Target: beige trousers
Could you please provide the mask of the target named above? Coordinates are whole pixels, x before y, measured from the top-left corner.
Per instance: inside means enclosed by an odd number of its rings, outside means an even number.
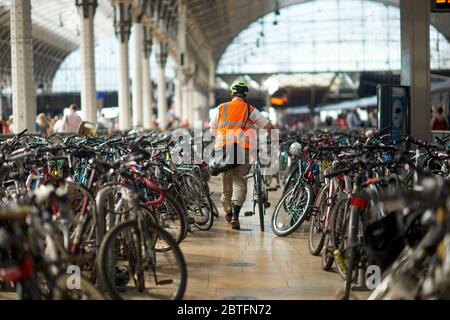
[[[242,207],[246,199],[247,189],[247,180],[243,178],[249,172],[251,165],[247,164],[243,164],[236,167],[223,173],[222,172],[223,193],[221,199],[222,204],[226,213],[231,213],[233,204]]]

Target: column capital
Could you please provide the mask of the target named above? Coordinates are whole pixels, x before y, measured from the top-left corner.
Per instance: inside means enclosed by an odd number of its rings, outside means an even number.
[[[134,9],[133,13],[134,17],[133,17],[135,22],[140,23],[141,23],[146,11],[149,7],[150,3],[150,1],[142,0],[135,0]]]
[[[123,43],[128,40],[131,34],[132,14],[132,6],[131,2],[127,1],[117,1],[114,6],[114,25],[116,37]]]
[[[92,18],[95,14],[96,9],[98,6],[98,1],[96,0],[75,0],[75,4],[83,14],[83,18],[86,19]]]

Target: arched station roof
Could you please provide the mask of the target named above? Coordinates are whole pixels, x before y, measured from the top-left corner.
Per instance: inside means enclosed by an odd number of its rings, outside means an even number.
[[[271,12],[288,6],[305,2],[310,0],[185,0],[187,5],[188,15],[188,51],[199,60],[204,60],[208,55],[213,57],[217,63],[227,47],[240,32],[259,18]],[[75,0],[31,0],[32,12],[34,59],[34,72],[37,83],[50,83],[60,64],[69,53],[78,47],[79,41],[79,17],[75,5]],[[177,0],[132,0],[131,2],[135,8],[144,8],[144,18],[152,21],[163,18],[169,34],[169,38],[176,39],[177,11]],[[10,0],[0,0],[0,73],[1,77],[0,82],[8,84],[10,80],[10,19],[9,12]],[[113,23],[113,3],[119,0],[98,0],[98,6],[95,17],[96,37],[110,35],[114,32]],[[432,14],[432,24],[446,37],[450,40],[450,14]],[[387,5],[399,6],[399,0],[367,0],[381,2]],[[206,67],[207,61],[198,61]]]

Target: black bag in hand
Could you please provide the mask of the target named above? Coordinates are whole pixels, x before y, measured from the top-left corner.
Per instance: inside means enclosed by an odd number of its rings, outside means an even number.
[[[233,145],[229,146],[225,145],[223,148],[215,149],[212,159],[209,164],[209,168],[211,172],[211,175],[216,176],[233,168],[241,164],[237,159],[244,159],[244,153],[241,147],[237,143],[233,143]]]

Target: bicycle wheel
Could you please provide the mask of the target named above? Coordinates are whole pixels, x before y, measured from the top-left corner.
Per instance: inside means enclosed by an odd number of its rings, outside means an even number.
[[[333,257],[334,248],[332,245],[331,238],[329,233],[326,233],[324,243],[324,247],[322,251],[322,261],[321,266],[324,271],[331,271],[334,261],[334,255]]]
[[[260,226],[261,233],[262,232],[264,232],[265,226],[264,227],[265,206],[265,197],[262,185],[262,181],[260,171],[256,169],[254,179],[255,186],[254,184],[256,203],[258,207]]]
[[[65,274],[61,274],[55,281],[55,286],[53,289],[53,299],[56,300],[104,300],[105,298],[102,293],[97,290],[94,285],[81,276],[78,280],[74,280],[74,284],[79,286],[72,289],[70,289],[68,284],[72,281],[71,275]],[[79,281],[77,285],[77,281]]]
[[[308,247],[309,251],[312,255],[316,256],[320,255],[322,249],[324,244],[325,236],[325,222],[327,207],[328,186],[324,186],[319,193],[316,199],[313,207],[312,218],[310,223],[310,227],[308,241]]]
[[[187,278],[187,271],[183,254],[171,235],[155,224],[147,223],[146,229],[151,236],[150,240],[144,241],[137,220],[128,220],[114,227],[105,237],[99,251],[99,276],[110,298],[118,300],[125,299],[181,299],[185,293]],[[165,241],[170,248],[170,251],[159,252],[154,246],[157,241]]]
[[[206,188],[204,183],[195,176],[189,173],[182,173],[180,177],[178,177],[181,188],[180,193],[183,198],[183,202],[190,217],[194,218],[194,226],[201,230],[206,231],[212,227],[214,219],[214,215],[209,196],[208,188]]]
[[[284,188],[287,182],[289,174],[290,168],[290,159],[287,151],[283,150],[282,152],[281,150],[278,160],[279,168],[277,177],[278,181],[282,188]]]
[[[341,251],[345,249],[346,234],[345,233],[346,228],[345,223],[348,219],[346,217],[348,212],[348,208],[349,194],[342,194],[338,199],[333,207],[331,212],[330,231],[330,238],[332,247]],[[340,264],[336,261],[335,265],[338,272],[341,277],[345,280],[346,274],[345,270],[343,270]]]
[[[350,296],[351,287],[351,283],[352,285],[354,279],[353,274],[356,268],[355,269],[356,262],[356,258],[357,248],[354,246],[349,249],[349,257],[347,265],[347,271],[345,281],[345,288],[343,300],[348,300]]]
[[[288,177],[284,186],[283,193],[284,194],[294,186],[299,178],[300,174],[300,171],[297,165],[296,167],[292,168],[290,168],[290,173]]]
[[[167,193],[165,195],[165,201],[161,204],[150,207],[148,207],[156,219],[158,223],[157,224],[169,233],[178,245],[187,235],[187,230],[188,226],[186,214],[185,210],[184,210],[171,194]]]
[[[202,224],[196,223],[194,223],[194,226],[198,229],[203,231],[207,231],[211,229],[213,225],[215,216],[213,206],[214,208],[214,205],[212,201],[208,195],[208,203],[211,209],[210,213],[209,214],[209,218],[206,223]]]
[[[340,245],[344,244],[345,247],[341,246],[341,250],[342,256],[346,264],[345,283],[345,290],[343,299],[348,300],[350,296],[351,286],[356,278],[358,270],[357,266],[356,266],[358,262],[357,253],[359,247],[358,242],[357,236],[359,225],[359,214],[358,209],[351,207],[349,211],[348,221],[345,222],[346,227],[345,230],[345,234],[348,235],[346,241],[342,241]]]
[[[296,188],[294,187],[285,193],[276,205],[274,213],[272,217],[271,226],[274,233],[278,236],[286,236],[294,232],[306,219],[312,202],[312,192],[309,185],[304,184]]]

